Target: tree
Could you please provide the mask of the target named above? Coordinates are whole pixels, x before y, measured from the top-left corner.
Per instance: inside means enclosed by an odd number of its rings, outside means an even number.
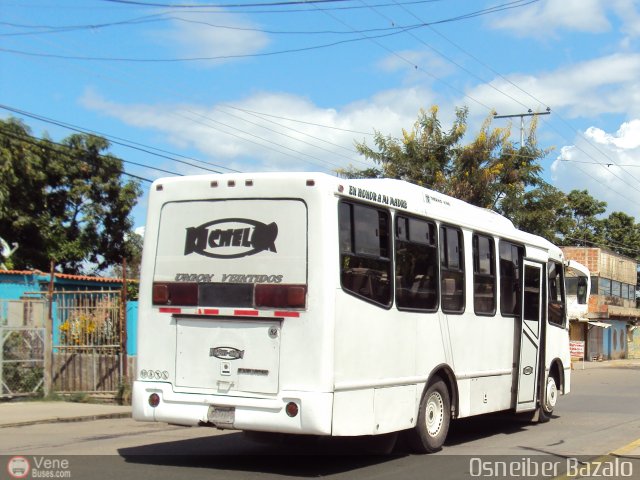
[[[613,212],[603,222],[603,234],[610,249],[622,255],[640,260],[640,224],[636,224],[634,217],[628,215],[622,212]]]
[[[356,143],[356,148],[360,154],[374,161],[380,167],[361,170],[351,168],[337,172],[344,176],[354,178],[391,178],[404,180],[440,191],[446,190],[446,183],[449,175],[450,159],[456,156],[454,152],[466,130],[467,109],[456,109],[456,118],[449,132],[444,132],[437,116],[438,108],[434,106],[427,112],[421,109],[418,118],[410,131],[403,130],[402,139],[385,136],[380,131],[375,131],[374,142],[377,150],[367,146],[365,142]]]
[[[434,105],[428,112],[421,110],[418,119],[410,132],[403,130],[403,137],[399,139],[376,132],[374,139],[375,149],[363,143],[356,143],[357,150],[368,159],[373,160],[379,167],[360,170],[352,168],[337,171],[341,175],[352,178],[370,178],[385,177],[405,180],[452,196],[481,207],[495,210],[511,218],[518,227],[552,239],[556,236],[552,228],[554,213],[565,209],[565,199],[563,194],[544,182],[540,177],[541,167],[538,161],[549,152],[538,148],[535,134],[537,123],[534,116],[524,144],[516,148],[510,140],[511,133],[510,126],[503,128],[492,128],[492,115],[484,121],[479,132],[471,142],[465,145],[460,145],[467,130],[468,109],[456,108],[456,117],[450,130],[445,133],[437,116],[438,110]]]
[[[566,243],[566,241],[559,239],[569,232],[573,224],[572,220],[567,214],[568,208],[566,195],[555,187],[543,182],[539,187],[528,190],[519,195],[509,195],[503,199],[500,206],[501,213],[511,219],[516,227],[523,230],[543,237],[556,244]]]
[[[566,217],[569,225],[565,233],[565,244],[579,246],[591,246],[604,243],[603,228],[603,221],[597,218],[606,211],[606,202],[598,201],[589,194],[587,190],[572,190],[567,196],[567,206]]]
[[[54,260],[62,271],[68,273],[80,273],[90,269],[100,271],[120,262],[126,254],[126,236],[132,228],[131,212],[141,192],[138,183],[121,179],[122,161],[107,153],[109,142],[103,138],[86,134],[74,134],[59,143],[33,137],[29,128],[18,120],[11,119],[0,122],[0,236],[10,242],[17,242],[19,247],[12,257],[14,268],[33,268],[48,271],[50,260]]]

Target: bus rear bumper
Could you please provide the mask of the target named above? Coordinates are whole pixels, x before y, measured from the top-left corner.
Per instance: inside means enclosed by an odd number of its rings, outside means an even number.
[[[331,435],[333,397],[333,393],[315,392],[283,391],[275,398],[259,398],[206,394],[180,393],[174,392],[170,383],[135,381],[133,385],[133,393],[132,402],[134,419],[140,421],[154,421],[189,426],[201,425],[243,430],[320,435]],[[293,417],[287,415],[285,408],[290,401],[298,405],[298,414]],[[228,417],[223,419],[215,413],[216,408],[229,411],[228,407],[232,407],[231,421]],[[159,404],[153,408],[148,399],[154,393],[159,396]]]

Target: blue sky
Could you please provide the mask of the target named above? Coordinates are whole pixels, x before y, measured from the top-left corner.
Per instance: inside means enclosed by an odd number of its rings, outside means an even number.
[[[104,134],[128,144],[135,142],[138,150],[114,144],[110,152],[128,161],[182,174],[208,172],[309,170],[329,172],[348,165],[363,166],[364,159],[355,152],[354,141],[372,141],[373,129],[396,137],[415,123],[419,109],[438,105],[444,128],[449,128],[456,107],[470,107],[469,135],[474,135],[492,110],[504,115],[551,109],[551,115],[540,117],[538,132],[539,146],[553,149],[542,162],[545,179],[562,190],[588,189],[595,198],[608,202],[609,211],[621,211],[640,219],[640,3],[636,0],[347,0],[274,5],[272,0],[140,0],[136,2],[93,0],[3,0],[0,9],[0,104],[27,114],[0,109],[0,119],[12,115],[23,119],[38,137],[46,132],[56,141],[74,132],[25,115],[30,114]],[[127,162],[126,171],[151,180],[167,174]],[[136,226],[144,225],[148,184],[143,182],[145,194],[135,211]],[[513,122],[514,141],[519,141],[519,120]],[[493,126],[505,126],[509,121],[495,119]]]

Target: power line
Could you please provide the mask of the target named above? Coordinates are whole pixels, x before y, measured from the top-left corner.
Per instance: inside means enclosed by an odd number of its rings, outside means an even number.
[[[523,0],[516,0],[511,2],[493,7],[479,10],[449,18],[432,22],[401,27],[391,32],[370,36],[359,33],[360,37],[304,47],[294,48],[268,52],[261,52],[246,54],[238,54],[203,57],[153,58],[118,57],[87,56],[79,55],[64,55],[51,53],[37,52],[5,48],[0,48],[4,52],[19,55],[37,57],[89,61],[101,61],[135,63],[173,63],[224,60],[246,58],[266,57],[284,54],[303,52],[327,48],[344,44],[370,40],[419,69],[419,67],[375,41],[377,39],[393,36],[413,30],[431,25],[454,22],[489,14],[539,1],[540,0],[529,0],[523,4]],[[351,29],[352,33],[357,34],[358,30],[346,24],[325,10],[319,9],[313,2],[309,2],[310,5],[330,16]],[[441,80],[422,68],[421,70],[436,79]]]
[[[528,92],[481,60],[451,40],[432,26],[428,25],[427,27],[446,41],[490,71],[538,103],[545,105],[548,110],[550,108],[547,104]],[[586,142],[599,152],[602,156],[609,157],[586,138],[583,133],[578,131],[565,120],[559,113],[555,112],[555,115],[571,130],[579,135],[586,140]],[[422,20],[408,9],[394,0],[397,5],[410,14],[419,21]],[[490,83],[485,82],[492,88],[500,92],[524,106],[524,105],[509,95],[496,88]],[[543,120],[562,137],[566,139],[562,133],[552,124]],[[596,159],[586,152],[580,147],[576,145],[575,147],[594,160]],[[640,183],[640,180],[635,177],[631,174],[629,174],[636,182]],[[615,165],[615,162],[607,163],[606,166]],[[625,183],[629,184],[619,177],[617,177]]]
[[[335,152],[325,148],[295,137],[292,135],[286,134],[252,121],[243,118],[237,115],[232,114],[228,112],[223,112],[230,116],[241,120],[250,124],[274,133],[304,144],[321,150],[329,153],[333,155],[339,156],[350,161],[354,160],[352,158],[340,153]],[[333,144],[336,146],[343,148],[343,147]],[[326,141],[326,142],[331,144],[331,142]],[[303,133],[305,135],[309,134]],[[358,153],[354,151],[353,153]]]
[[[161,13],[120,21],[98,24],[60,25],[39,25],[19,24],[7,22],[0,22],[1,25],[17,28],[30,28],[35,30],[9,33],[0,33],[0,36],[23,36],[80,31],[87,30],[92,31],[105,28],[171,21],[177,21],[192,24],[203,25],[219,29],[238,31],[245,31],[277,35],[340,35],[351,34],[355,32],[342,30],[283,30],[263,29],[233,25],[214,24],[200,20],[189,19],[165,13]],[[374,28],[359,30],[354,33],[366,33],[396,31],[404,29],[424,26],[423,24],[415,25],[416,24],[378,28]]]
[[[71,158],[69,154],[63,151],[57,150],[51,146],[35,142],[33,138],[15,134],[14,132],[10,132],[1,127],[0,128],[0,135],[4,135],[6,137],[13,138],[32,145],[41,148],[54,152],[58,154],[62,154]],[[153,180],[133,174],[127,172],[121,169],[117,169],[118,173],[124,175],[143,181],[150,183],[154,181]],[[125,163],[134,163],[132,162],[114,157],[108,157],[99,153],[95,153],[97,157],[102,159],[107,158],[111,160],[118,160]],[[66,145],[46,139],[40,139],[40,140],[65,149],[71,148],[67,145]],[[85,159],[80,158],[79,160],[90,165],[90,162]],[[147,168],[155,170],[160,170],[153,167],[145,166]],[[94,154],[94,152],[84,151]],[[179,173],[175,175],[181,176]]]
[[[286,2],[275,2],[284,4],[279,6],[274,4],[270,5],[266,3],[255,5],[255,9],[251,8],[251,4],[236,4],[232,7],[229,6],[225,7],[213,4],[166,4],[154,5],[150,3],[142,2],[133,2],[125,0],[118,1],[102,0],[111,3],[128,4],[132,6],[166,7],[176,9],[195,9],[200,8],[213,9],[230,8],[224,13],[280,13],[303,12],[311,12],[306,8],[280,8],[284,6],[308,5],[319,2],[308,1]],[[364,8],[354,5],[348,5],[344,6],[318,7],[324,10],[354,10]],[[401,3],[411,5],[416,4],[435,3],[444,1],[446,0],[410,0]],[[278,7],[271,10],[259,10],[258,8],[271,6]],[[393,6],[393,3],[379,3],[377,6]],[[239,10],[244,7],[250,8],[248,10]],[[341,2],[350,0],[336,0]]]
[[[226,131],[207,124],[210,123],[215,123],[237,131],[255,139],[268,143],[292,152],[318,161],[323,164],[329,164],[335,167],[339,167],[340,166],[321,159],[313,155],[301,152],[271,140],[261,137],[250,132],[245,131],[227,124],[190,110],[186,112],[201,118],[207,122],[200,121],[181,115],[175,114],[177,115],[221,132],[253,143],[265,148],[264,144],[255,141]],[[294,155],[284,153],[286,155],[290,156],[299,160],[303,160],[298,156],[292,156]],[[284,152],[279,151],[267,146],[266,148],[269,148],[281,154]],[[327,168],[322,164],[322,168]],[[313,164],[317,166],[319,164]]]
[[[584,161],[569,159],[563,159],[560,159],[560,161],[567,162],[598,165],[602,166],[603,165],[607,167],[615,166],[618,167],[631,167],[640,168],[640,164],[617,164],[611,163],[603,164],[599,162],[592,162]]]
[[[614,242],[608,241],[611,243],[606,243],[594,242],[589,240],[583,239],[577,239],[573,237],[567,236],[562,237],[575,242],[583,243],[587,243],[597,247],[602,247],[614,249],[618,248],[618,249],[627,251],[637,254],[635,255],[640,255],[640,250],[636,248],[631,247],[623,246]]]
[[[362,37],[371,41],[380,47],[413,67],[414,69],[419,70],[441,83],[491,112],[493,109],[482,102],[440,78],[406,58],[402,55],[390,49],[376,40],[382,36],[369,36],[361,34]],[[538,0],[517,0],[507,3],[465,14],[454,18],[457,20],[466,19],[497,12],[514,8],[518,8],[540,1]],[[355,29],[331,13],[325,12],[324,13],[340,23],[350,28],[355,32]],[[373,6],[369,5],[363,1],[360,1],[363,5],[387,19],[389,18],[376,11]],[[437,22],[423,22],[424,26],[434,25]],[[404,29],[401,33],[408,33],[413,36],[409,29]]]
[[[354,38],[305,47],[294,48],[268,52],[241,54],[234,54],[205,57],[185,57],[163,58],[108,57],[75,55],[65,55],[59,54],[29,51],[5,48],[0,48],[0,51],[13,54],[25,56],[71,60],[94,61],[120,62],[125,63],[174,63],[223,60],[246,58],[268,57],[285,54],[305,52],[322,49],[344,44],[362,41],[365,38]],[[376,38],[381,38],[396,35],[410,29],[420,28],[423,26],[414,26],[389,33],[382,34],[371,37],[365,37],[369,39]]]
[[[71,124],[56,120],[9,106],[0,104],[0,108],[24,116],[40,121],[58,126],[81,133],[88,133],[101,136],[109,139],[111,143],[115,144],[179,163],[215,173],[222,173],[222,172],[197,165],[165,155],[154,152],[148,149],[153,149],[199,162],[228,170],[233,172],[240,173],[236,170],[232,169],[215,164],[177,154],[172,154],[169,152],[142,144],[99,132],[79,127]],[[134,145],[139,145],[146,148],[142,148]],[[130,145],[124,142],[134,144]]]
[[[146,2],[134,0],[101,0],[108,3],[114,3],[150,7],[183,8],[201,8],[205,7],[210,8],[240,8],[263,7],[274,7],[296,5],[336,3],[348,2],[352,0],[295,0],[272,2],[246,3],[209,4],[205,3],[193,4],[173,4],[154,2]]]
[[[268,117],[297,123],[329,129],[351,133],[354,133],[371,136],[374,135],[370,132],[366,132],[355,130],[350,129],[346,129],[334,126],[327,125],[311,122],[270,114],[263,112],[259,112],[252,110],[235,106],[228,104],[221,104],[221,106],[232,109],[237,110],[255,115],[262,117]]]
[[[462,65],[452,59],[434,47],[417,36],[412,32],[406,32],[412,37],[444,59],[453,64],[462,70],[483,83],[487,84],[491,88],[501,94],[509,98],[523,107],[528,109],[528,106],[524,104],[517,99],[496,87]],[[504,9],[519,8],[531,4],[536,3],[540,0],[530,0],[525,3],[521,3],[522,0],[519,2],[511,2],[514,4],[507,4]],[[419,21],[423,23],[423,20],[405,7],[396,2],[396,4]],[[393,22],[393,20],[379,12],[375,7],[371,6],[370,8],[379,15],[388,20]],[[426,26],[432,30],[434,30],[433,26],[430,24]],[[363,0],[360,2],[367,5]]]

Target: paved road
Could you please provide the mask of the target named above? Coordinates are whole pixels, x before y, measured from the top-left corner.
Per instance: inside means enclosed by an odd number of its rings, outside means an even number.
[[[33,462],[40,456],[69,461],[67,468],[73,478],[161,479],[190,477],[224,479],[303,477],[329,476],[333,478],[402,478],[472,478],[471,472],[487,474],[494,461],[509,462],[509,467],[532,469],[527,459],[534,458],[559,470],[550,470],[551,478],[566,471],[567,458],[597,459],[612,467],[614,462],[630,462],[635,477],[640,479],[640,458],[628,458],[622,449],[619,456],[601,457],[640,439],[640,366],[622,366],[574,370],[572,395],[560,398],[555,417],[548,424],[531,424],[503,414],[464,419],[453,423],[445,449],[438,454],[425,456],[410,455],[401,450],[391,458],[362,455],[368,446],[348,440],[315,443],[299,442],[276,445],[265,445],[248,440],[242,433],[134,422],[130,419],[114,419],[85,422],[36,425],[1,429],[0,434],[0,452],[6,456],[25,455]],[[471,459],[480,455],[486,464],[470,464]],[[627,448],[631,453],[638,454],[640,449]],[[358,452],[360,455],[340,455],[346,452]]]

